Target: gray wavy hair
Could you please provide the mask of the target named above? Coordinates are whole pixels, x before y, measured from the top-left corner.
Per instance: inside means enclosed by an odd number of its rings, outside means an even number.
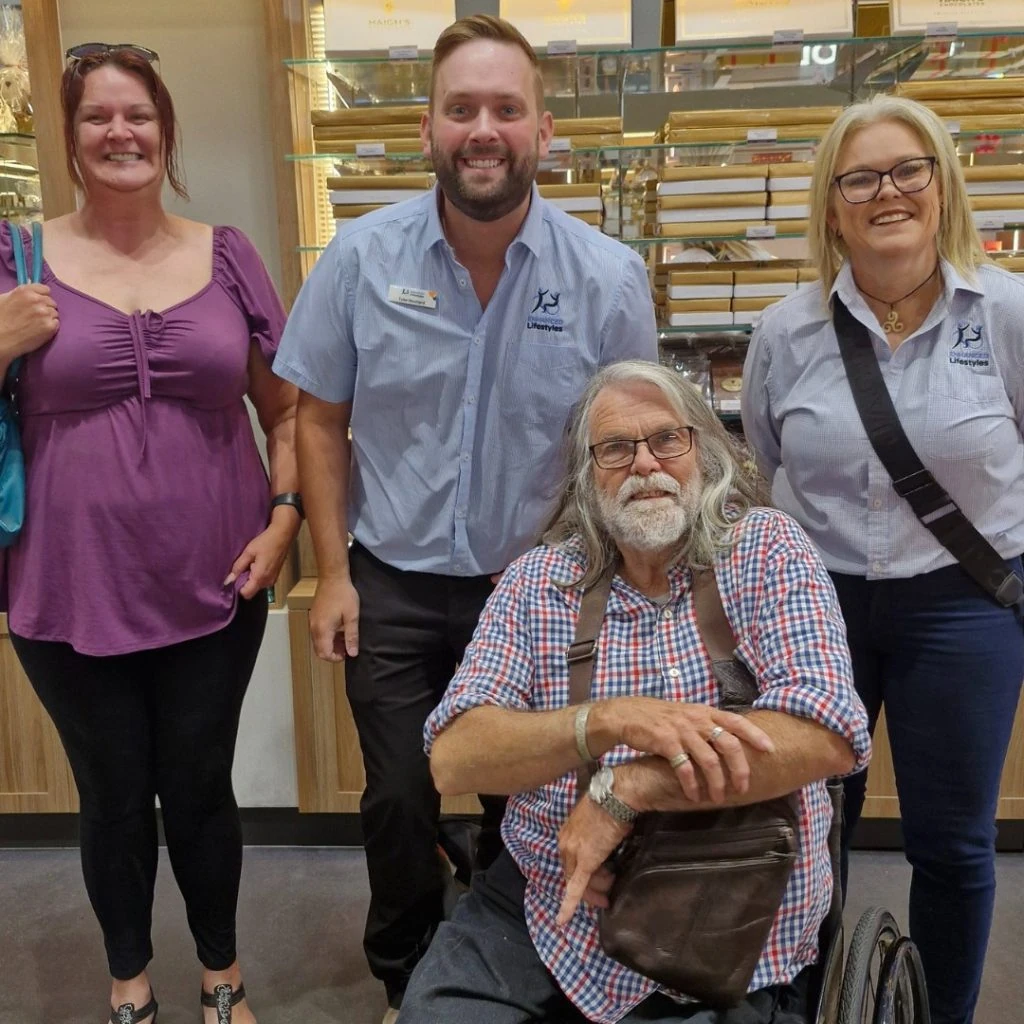
[[[698,512],[692,529],[680,539],[678,559],[698,568],[712,565],[717,553],[731,546],[734,523],[751,507],[760,504],[756,471],[747,469],[736,444],[697,388],[669,368],[636,360],[615,363],[601,369],[590,381],[579,402],[568,437],[567,476],[558,506],[542,537],[543,543],[557,546],[578,537],[584,542],[585,568],[583,575],[565,585],[589,587],[618,559],[618,547],[600,520],[593,462],[590,452],[590,413],[599,394],[607,388],[642,383],[655,385],[678,416],[680,425],[692,425],[703,486]]]

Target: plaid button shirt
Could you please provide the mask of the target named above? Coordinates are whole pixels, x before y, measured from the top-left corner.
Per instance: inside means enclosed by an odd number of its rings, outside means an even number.
[[[810,718],[850,740],[860,769],[868,763],[871,745],[866,713],[854,690],[844,625],[831,581],[805,534],[790,517],[772,509],[755,509],[736,526],[734,545],[720,556],[715,571],[726,613],[737,639],[737,655],[756,676],[761,693],[754,707]],[[494,705],[527,712],[559,709],[569,704],[569,677],[564,653],[572,641],[581,600],[581,589],[556,585],[579,577],[583,566],[582,547],[572,543],[562,547],[537,547],[509,566],[487,605],[458,672],[424,728],[427,753],[440,732],[473,706]],[[540,957],[571,1001],[592,1021],[614,1024],[660,987],[605,955],[600,946],[595,909],[581,904],[565,930],[554,924],[566,886],[556,840],[576,801],[576,774],[570,773],[542,787],[511,796],[501,829],[505,844],[526,878],[525,922]],[[710,704],[719,699],[709,657],[696,627],[689,569],[675,568],[669,572],[670,600],[664,608],[615,576],[599,641],[592,690],[593,699],[638,696]],[[801,847],[785,896],[751,983],[751,991],[791,980],[818,956],[817,936],[831,899],[832,875],[827,840],[832,813],[824,781],[801,790]],[[611,767],[636,758],[637,752],[620,745],[600,759]]]

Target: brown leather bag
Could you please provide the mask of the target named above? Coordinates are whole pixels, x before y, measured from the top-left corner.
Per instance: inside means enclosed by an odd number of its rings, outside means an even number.
[[[782,901],[799,848],[799,815],[797,794],[760,803],[705,812],[659,812],[642,814],[609,864],[617,877],[610,893],[610,908],[599,912],[599,939],[606,954],[641,974],[711,1007],[733,1006],[744,999]],[[759,691],[749,671],[733,657],[735,641],[723,609],[713,571],[693,575],[697,624],[710,654],[721,693],[720,705],[737,711],[751,706]],[[594,656],[613,575],[612,569],[584,594],[573,645],[566,651],[570,669],[570,703],[581,703],[590,698]],[[587,792],[594,764],[578,770],[578,797]]]

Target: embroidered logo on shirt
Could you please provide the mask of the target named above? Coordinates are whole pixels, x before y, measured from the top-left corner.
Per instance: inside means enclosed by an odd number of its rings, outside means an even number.
[[[558,315],[560,308],[560,292],[552,292],[547,289],[538,289],[535,303],[527,318],[526,327],[530,329],[553,332],[562,332],[564,328],[564,320]]]
[[[952,344],[949,356],[950,365],[959,365],[971,367],[987,367],[989,363],[989,353],[986,340],[983,336],[983,325],[973,324],[967,321],[958,321],[956,325],[956,337]]]

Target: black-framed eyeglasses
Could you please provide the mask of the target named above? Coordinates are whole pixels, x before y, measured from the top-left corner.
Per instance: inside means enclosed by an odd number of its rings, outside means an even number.
[[[615,469],[632,465],[639,445],[645,443],[655,460],[664,461],[680,457],[690,452],[693,444],[694,426],[682,426],[660,431],[642,438],[634,439],[615,439],[597,443],[588,447],[592,456],[599,467],[605,469]]]
[[[111,44],[99,42],[91,42],[79,44],[68,49],[65,53],[65,58],[69,65],[90,57],[104,55],[116,52],[128,52],[149,62],[154,63],[159,61],[159,56],[157,52],[141,45],[132,43],[119,43]]]
[[[905,194],[910,194],[924,190],[932,181],[937,160],[934,156],[904,159],[886,171],[868,169],[854,170],[835,177],[833,181],[838,187],[843,197],[848,203],[857,204],[868,202],[876,198],[880,191],[884,177],[889,177],[896,189]]]

